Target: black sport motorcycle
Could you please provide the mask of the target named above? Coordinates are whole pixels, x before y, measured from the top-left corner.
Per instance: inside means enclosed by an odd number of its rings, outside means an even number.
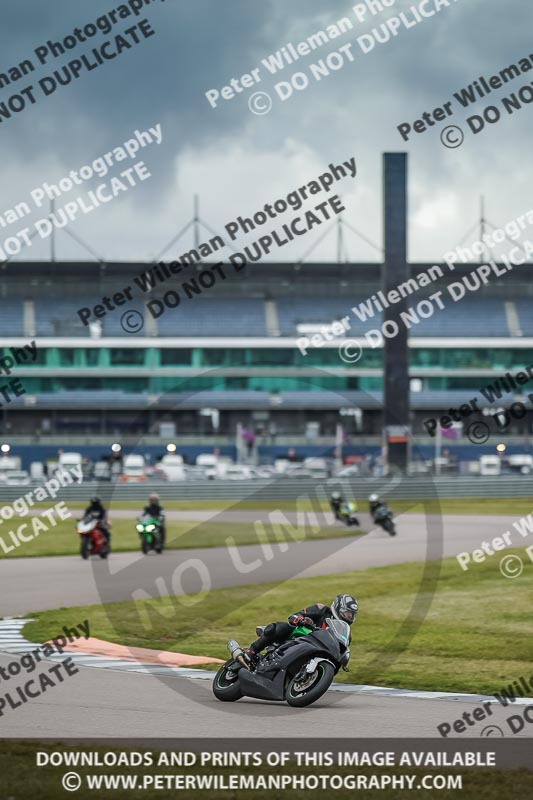
[[[372,515],[375,523],[377,524],[391,536],[396,536],[396,530],[392,513],[385,502],[372,512]]]
[[[219,700],[232,702],[246,696],[264,700],[283,701],[294,707],[308,706],[320,698],[327,690],[341,667],[346,671],[349,660],[350,626],[345,622],[334,619],[326,620],[326,628],[318,628],[307,618],[303,624],[295,629],[288,640],[268,647],[254,665],[235,640],[230,640],[227,645],[232,657],[218,671],[213,682],[213,693]],[[257,634],[261,635],[263,628],[257,628]]]

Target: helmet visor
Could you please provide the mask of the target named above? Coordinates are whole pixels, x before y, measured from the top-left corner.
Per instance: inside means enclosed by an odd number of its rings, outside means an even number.
[[[354,622],[355,616],[355,611],[351,609],[347,608],[345,608],[340,610],[340,618],[350,624]]]

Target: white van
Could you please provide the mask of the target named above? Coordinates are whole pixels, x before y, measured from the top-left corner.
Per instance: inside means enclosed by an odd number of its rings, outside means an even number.
[[[507,457],[507,463],[511,472],[527,475],[533,473],[533,456],[525,454],[517,454],[515,455],[511,455]]]
[[[119,478],[120,482],[141,482],[147,479],[145,471],[146,467],[145,460],[143,456],[135,454],[130,454],[125,456],[123,462],[123,471]]]
[[[83,461],[81,453],[73,452],[67,452],[59,454],[58,465],[58,469],[64,471],[72,467],[82,466],[82,461]]]
[[[218,456],[214,454],[199,454],[196,459],[196,465],[204,469],[204,476],[210,479],[225,477],[225,474],[228,467],[232,462],[230,458],[226,457]]]
[[[44,464],[41,462],[31,462],[30,467],[30,476],[32,481],[38,482],[44,479]]]
[[[29,485],[31,481],[28,471],[24,470],[16,470],[18,471],[7,472],[5,479],[6,486],[24,486]]]
[[[21,469],[21,458],[18,456],[2,456],[0,459],[0,482],[5,482],[7,473]]]
[[[484,455],[479,458],[480,470],[480,475],[487,476],[501,475],[501,460],[499,456],[493,455]]]
[[[183,458],[181,455],[171,454],[166,454],[162,459],[159,465],[160,469],[166,474],[168,481],[182,481],[186,480],[186,473]]]
[[[318,457],[309,457],[304,459],[303,468],[309,471],[312,477],[322,479],[327,479],[329,476],[328,464],[326,459]]]

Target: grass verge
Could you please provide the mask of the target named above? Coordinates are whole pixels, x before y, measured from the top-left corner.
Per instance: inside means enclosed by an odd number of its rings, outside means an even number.
[[[182,549],[219,547],[227,544],[244,545],[259,544],[259,539],[253,524],[246,523],[178,521],[167,521],[166,530],[166,549]],[[6,554],[0,547],[0,558],[59,556],[80,554],[80,538],[76,531],[73,519],[58,523],[54,528],[50,522],[48,531],[43,531],[36,537],[16,547]],[[141,550],[139,535],[135,529],[135,519],[114,519],[112,523],[112,553]],[[361,535],[363,531],[337,524],[333,526],[319,528],[290,526],[291,537],[296,541],[324,539]],[[28,527],[22,531],[27,538],[32,535],[31,517],[20,518],[16,517],[9,520],[9,528],[0,530],[0,535],[7,548],[14,545],[7,530],[15,530],[26,521]],[[284,538],[280,525],[266,524],[261,528],[261,542],[274,543]]]
[[[218,590],[194,597],[168,597],[39,612],[23,631],[28,639],[38,642],[55,635],[63,626],[88,618],[92,636],[122,644],[225,658],[227,640],[234,637],[246,646],[254,637],[255,625],[285,619],[290,613],[314,602],[329,602],[338,592],[351,592],[359,599],[360,611],[354,627],[350,673],[340,673],[335,680],[417,689],[455,691],[490,694],[523,675],[527,678],[533,673],[533,639],[531,635],[531,609],[533,602],[533,564],[524,550],[506,550],[505,554],[518,553],[525,563],[523,574],[516,580],[505,579],[500,573],[498,559],[492,558],[463,572],[454,557],[440,562],[404,564],[326,576]],[[426,568],[433,572],[435,588],[427,615],[412,610],[415,597],[429,590],[422,577]]]
[[[531,497],[504,498],[470,498],[412,499],[388,499],[391,507],[397,512],[467,514],[493,514],[500,515],[511,514],[515,516],[531,513],[533,509],[533,501]],[[265,510],[284,510],[294,511],[317,510],[320,505],[326,511],[329,505],[304,496],[300,499],[292,501],[284,500],[200,500],[196,499],[182,500],[164,500],[163,504],[166,510],[230,510],[234,511]],[[114,508],[118,514],[120,509],[141,509],[142,502],[115,499],[109,504],[104,503],[112,513]],[[70,501],[66,504],[72,509],[81,509],[87,507],[87,502]],[[367,511],[367,498],[358,498],[360,511]],[[36,507],[49,508],[51,503],[34,503]]]

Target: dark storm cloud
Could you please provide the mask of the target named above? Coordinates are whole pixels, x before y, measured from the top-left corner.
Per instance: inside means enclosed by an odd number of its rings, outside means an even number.
[[[468,188],[473,191],[473,164],[481,185],[487,178],[486,164],[497,148],[499,175],[513,176],[518,170],[516,155],[527,141],[523,112],[507,125],[476,138],[465,151],[444,152],[432,131],[403,144],[395,125],[414,119],[449,99],[452,93],[483,73],[490,75],[529,52],[528,34],[531,11],[521,0],[462,0],[364,56],[354,42],[358,35],[419,0],[400,0],[391,8],[362,24],[355,22],[351,2],[326,3],[321,0],[250,2],[243,0],[167,0],[147,8],[141,16],[120,21],[109,36],[101,35],[27,77],[31,83],[146,16],[157,35],[59,90],[12,119],[1,123],[3,210],[42,180],[53,180],[121,143],[133,130],[163,123],[163,145],[150,151],[147,162],[154,177],[133,194],[121,233],[126,247],[129,233],[147,213],[154,215],[163,196],[177,210],[172,225],[180,226],[194,190],[222,197],[209,220],[214,227],[225,222],[227,189],[242,195],[241,214],[250,203],[261,201],[261,192],[251,195],[248,177],[235,162],[230,173],[223,155],[239,147],[258,156],[285,153],[288,140],[315,159],[312,165],[357,154],[365,200],[360,219],[375,239],[380,227],[379,192],[382,150],[406,150],[411,153],[415,187],[426,186],[435,195],[468,176]],[[212,109],[203,94],[260,65],[261,59],[291,41],[295,43],[344,16],[352,18],[354,30],[278,76],[263,75],[262,87],[271,93],[275,83],[346,42],[353,42],[358,61],[282,104],[279,99],[268,118],[250,115],[246,94]],[[120,5],[120,0],[94,0],[90,5],[59,0],[45,5],[38,0],[3,0],[1,12],[1,72],[18,63],[48,39],[56,40]],[[216,180],[199,186],[181,179],[186,164],[197,165],[203,154],[216,168]],[[83,227],[101,226],[102,214],[83,220]],[[284,169],[279,167],[279,192],[289,190]],[[0,102],[10,94],[10,87],[0,90]],[[515,193],[514,200],[520,211],[524,201]],[[13,89],[25,86],[24,78]]]
[[[90,73],[84,73],[67,87],[61,87],[52,97],[39,99],[38,104],[3,124],[0,129],[4,144],[26,154],[38,146],[40,152],[49,150],[83,157],[83,148],[108,146],[115,130],[118,140],[132,128],[163,119],[179,123],[179,135],[174,137],[174,149],[207,136],[220,121],[215,122],[202,102],[201,91],[218,74],[230,71],[239,59],[246,56],[246,44],[261,27],[268,14],[268,3],[251,3],[243,15],[241,0],[190,3],[185,0],[171,0],[148,7],[142,15],[121,20],[109,35],[101,34],[43,66],[39,65],[33,54],[34,49],[48,40],[60,41],[74,29],[119,6],[120,2],[99,0],[86,7],[61,0],[45,6],[38,0],[27,0],[23,6],[16,0],[4,0],[0,33],[3,71],[27,58],[32,58],[37,68],[36,72],[0,92],[2,101],[13,91],[48,74],[93,46],[146,17],[157,34]],[[86,137],[80,136],[79,122],[86,126]]]

